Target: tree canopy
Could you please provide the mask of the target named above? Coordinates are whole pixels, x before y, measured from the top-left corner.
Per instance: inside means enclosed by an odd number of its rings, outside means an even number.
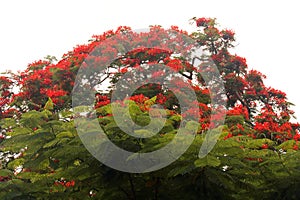
[[[299,183],[299,124],[290,122],[294,113],[285,93],[264,84],[265,75],[255,70],[249,70],[246,59],[230,52],[236,41],[234,30],[221,29],[214,18],[194,18],[190,20],[196,27],[196,31],[190,34],[173,25],[169,30],[158,26],[151,26],[147,33],[132,31],[130,27],[123,26],[92,37],[87,44],[77,46],[66,54],[58,61],[50,56],[28,65],[27,69],[18,73],[9,73],[0,77],[0,112],[1,142],[0,197],[8,199],[17,199],[62,198],[77,199],[81,197],[103,199],[218,199],[239,199],[244,198],[254,199],[260,197],[284,199],[297,199]],[[96,115],[96,120],[110,140],[120,147],[133,152],[152,152],[172,142],[187,115],[196,120],[197,128],[195,139],[186,152],[172,164],[160,170],[141,174],[121,172],[106,166],[93,157],[83,144],[76,128],[74,109],[90,99]],[[217,84],[216,80],[207,81],[206,75],[214,73],[210,68],[206,68],[207,60],[215,65],[224,88],[225,124],[213,124],[212,116],[219,120],[222,114],[214,112],[212,95],[223,92],[209,88]],[[115,105],[113,100],[121,102],[119,112],[131,119],[139,127],[133,130],[134,134],[153,134],[143,128],[153,120],[161,127],[152,138],[135,138],[123,131],[131,128],[132,124],[124,121],[120,124],[116,123],[113,112]],[[213,150],[204,158],[198,158],[199,149],[209,129],[221,133]],[[197,58],[202,61],[201,71],[191,57],[192,44],[202,48],[205,56]],[[196,93],[196,101],[191,101],[187,96],[180,102],[178,96],[183,95],[189,86]],[[176,73],[176,79],[169,81],[175,86],[171,89],[159,83],[163,78],[167,78]],[[82,100],[74,96],[74,91],[85,92],[84,88],[92,92],[92,97],[88,92]],[[131,89],[136,82],[145,83],[133,91],[132,95],[126,96],[126,90]],[[95,132],[97,127],[85,127],[87,134]],[[130,115],[128,117],[122,105],[129,106]],[[156,113],[152,109],[153,103],[160,106]],[[196,106],[186,110],[182,103]],[[189,130],[191,124],[186,123],[183,130]],[[113,95],[118,89],[118,99],[113,99]],[[161,123],[161,116],[165,116],[165,122]],[[87,120],[91,113],[86,113]]]

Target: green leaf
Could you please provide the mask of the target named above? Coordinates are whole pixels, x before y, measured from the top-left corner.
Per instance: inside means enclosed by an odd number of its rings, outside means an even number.
[[[30,183],[35,183],[36,181],[41,180],[45,178],[46,178],[45,175],[40,174],[35,172],[23,172],[19,174],[18,173],[18,177],[22,177],[22,179],[28,179],[32,182]]]
[[[150,107],[155,104],[157,97],[158,96],[155,96],[150,99],[145,101],[145,106],[146,104],[149,108]]]
[[[206,157],[199,159],[197,159],[194,163],[195,166],[200,168],[208,166],[215,167],[219,166],[221,163],[221,161],[216,157],[209,155],[206,156]]]
[[[0,125],[2,128],[6,128],[15,127],[16,125],[16,120],[15,120],[12,118],[5,118],[0,120]]]
[[[55,146],[60,140],[58,137],[57,139],[55,139],[49,142],[44,145],[43,144],[43,148],[47,148]]]
[[[46,103],[44,107],[44,109],[52,111],[54,109],[54,105],[52,99],[49,97],[47,102]]]
[[[182,118],[181,115],[177,114],[178,115],[172,115],[169,119],[176,122],[180,122]]]
[[[176,177],[178,175],[184,175],[190,172],[194,169],[194,166],[193,165],[189,165],[187,164],[173,169],[168,173],[168,177]]]
[[[23,114],[21,118],[20,122],[23,126],[31,128],[35,128],[40,126],[45,123],[45,119],[46,119],[49,117],[44,113],[33,110]]]
[[[10,162],[9,162],[7,167],[9,167],[7,168],[13,170],[18,166],[23,165],[25,163],[25,159],[23,158],[18,158],[20,159],[16,159]]]
[[[249,140],[249,141],[245,143],[245,147],[252,148],[257,148],[255,149],[261,148],[263,144],[268,144],[269,146],[273,146],[274,143],[275,142],[269,139],[263,138],[265,139],[257,139]]]
[[[43,170],[48,169],[48,168],[50,164],[50,162],[48,158],[46,159],[41,162],[40,163],[38,167],[39,169]]]
[[[199,129],[200,128],[200,124],[198,122],[192,121],[188,121],[186,124],[185,128],[190,131],[194,131]]]
[[[12,132],[8,132],[7,135],[13,136],[22,135],[26,135],[31,133],[32,131],[32,129],[24,127],[18,127],[14,128]]]
[[[129,112],[131,116],[136,117],[134,116],[142,114],[142,111],[141,111],[139,106],[134,102],[130,102],[129,107]]]
[[[60,113],[61,117],[65,118],[70,117],[73,115],[73,112],[68,109],[64,109],[66,110],[62,110]]]
[[[63,131],[65,132],[61,132],[55,136],[58,138],[66,138],[64,137],[70,138],[74,137],[74,136],[71,132],[67,131]]]
[[[276,149],[281,149],[286,150],[294,148],[293,147],[296,143],[296,141],[294,140],[289,140],[284,142],[278,146],[277,147]]]
[[[1,169],[0,172],[0,176],[12,176],[13,174],[14,173],[10,170],[6,169]]]
[[[54,114],[52,112],[46,109],[44,110],[40,113],[46,114],[44,115],[48,116],[48,118],[52,116]]]
[[[140,115],[136,116],[135,124],[136,123],[137,125],[144,126],[148,125],[151,121],[150,117],[147,115]]]
[[[153,135],[153,133],[146,129],[141,129],[140,130],[136,130],[133,132],[137,135],[142,136],[148,136]]]
[[[103,106],[96,109],[97,114],[101,114],[99,115],[104,116],[108,114],[112,114],[112,110],[111,106],[113,105],[109,104],[104,106]]]

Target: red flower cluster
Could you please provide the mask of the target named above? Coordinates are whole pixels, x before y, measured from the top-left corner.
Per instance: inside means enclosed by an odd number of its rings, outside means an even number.
[[[244,116],[245,119],[249,119],[249,114],[247,109],[242,105],[236,105],[236,106],[227,111],[227,115],[229,116],[236,115],[240,115]]]
[[[263,149],[268,149],[269,148],[268,144],[264,144],[260,147]]]
[[[7,104],[9,103],[9,99],[5,99],[1,97],[0,100],[0,107],[2,107]]]
[[[120,73],[124,74],[125,73],[129,70],[126,68],[122,68],[121,70],[120,68]]]
[[[61,89],[56,89],[57,87],[52,88],[54,89],[46,89],[42,88],[40,91],[41,94],[45,94],[52,99],[53,103],[56,104],[62,104],[64,101],[60,98],[63,96],[67,95],[67,92]]]
[[[299,131],[296,131],[296,132],[293,138],[295,141],[299,141],[300,139],[300,135]]]
[[[222,31],[221,30],[222,38],[225,40],[234,40],[234,35],[235,35],[234,31],[226,29]]]
[[[244,159],[251,161],[263,162],[263,159],[261,158],[256,158],[248,157]]]
[[[145,101],[149,99],[149,98],[144,96],[143,94],[138,94],[140,95],[135,95],[130,97],[130,100],[134,101],[139,104],[143,104]]]
[[[293,150],[299,150],[299,146],[295,144],[293,147]]]
[[[55,186],[59,186],[60,185],[68,188],[69,187],[74,187],[75,185],[75,181],[73,180],[69,181],[61,180],[59,181],[55,181],[54,184]]]
[[[228,133],[228,135],[223,138],[225,140],[234,136],[233,135],[232,133]]]
[[[203,26],[203,27],[207,27],[209,23],[211,20],[210,18],[206,18],[202,17],[203,18],[199,18],[196,20],[196,24],[198,27]]]
[[[162,105],[167,101],[167,97],[161,93],[160,92],[157,96],[157,98],[156,102]]]
[[[247,67],[246,59],[236,55],[231,57],[231,62],[238,66]]]
[[[0,182],[6,182],[12,179],[10,178],[12,177],[7,176],[0,176]]]
[[[178,59],[168,59],[168,62],[167,60],[166,65],[172,69],[173,70],[177,72],[183,69],[183,67],[182,62]]]
[[[295,140],[298,140],[299,136],[298,137],[297,130],[295,133],[295,129],[299,128],[299,124],[292,123],[288,121],[283,116],[286,116],[282,113],[279,115],[275,112],[271,106],[267,106],[263,108],[262,109],[261,114],[255,117],[256,121],[254,128],[258,133],[259,134],[264,135],[264,136],[272,139],[272,134],[276,133],[276,134],[275,138],[284,141],[289,139],[293,139],[293,134]]]
[[[99,94],[98,92],[96,95],[96,103],[95,108],[98,108],[106,105],[110,103],[110,98],[109,100],[108,96]]]

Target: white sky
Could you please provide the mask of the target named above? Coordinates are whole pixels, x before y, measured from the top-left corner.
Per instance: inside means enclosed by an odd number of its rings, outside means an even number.
[[[139,1],[135,0],[111,0],[107,1],[95,0],[74,1],[60,0],[18,0],[3,1],[0,4],[0,72],[10,69],[15,71],[25,69],[28,63],[41,59],[48,55],[53,55],[60,59],[63,53],[67,52],[77,45],[87,43],[93,34],[100,34],[110,29],[114,29],[121,25],[131,26],[135,30],[158,24],[166,28],[176,25],[185,30],[194,30],[193,26],[189,25],[189,19],[193,17],[216,17],[221,27],[235,30],[238,45],[236,49],[237,54],[246,58],[250,68],[256,69],[267,75],[266,84],[286,92],[290,101],[296,104],[295,111],[300,120],[300,97],[298,93],[299,70],[300,64],[298,60],[299,56],[300,41],[297,37],[300,32],[299,22],[300,14],[297,0],[276,1],[260,0],[243,1],[235,0],[186,0],[182,1],[158,0]]]

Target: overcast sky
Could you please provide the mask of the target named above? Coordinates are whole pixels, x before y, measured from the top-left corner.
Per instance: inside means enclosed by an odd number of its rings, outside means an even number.
[[[74,1],[60,0],[25,0],[0,1],[0,72],[10,69],[15,71],[25,69],[28,63],[41,59],[48,55],[53,55],[59,58],[78,44],[84,44],[95,34],[100,34],[107,30],[116,28],[120,25],[130,26],[134,29],[146,28],[150,25],[161,25],[166,28],[175,25],[189,31],[194,30],[193,26],[189,25],[189,20],[193,17],[216,17],[220,25],[225,28],[233,29],[236,33],[237,42],[236,53],[241,56],[246,58],[250,69],[256,69],[267,75],[266,84],[286,92],[290,101],[296,104],[295,111],[300,120],[300,95],[298,95],[299,67],[300,69],[299,56],[300,40],[297,38],[300,32],[299,24],[300,14],[297,0],[277,1],[263,1],[253,0],[249,1],[219,0],[192,0],[176,1],[160,0],[138,1],[110,0],[106,1],[96,0]]]

